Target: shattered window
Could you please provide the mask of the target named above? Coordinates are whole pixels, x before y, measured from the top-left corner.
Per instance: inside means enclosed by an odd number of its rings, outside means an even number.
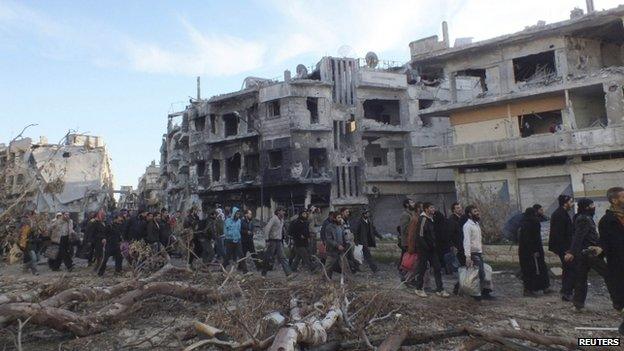
[[[548,111],[518,116],[518,120],[521,136],[522,137],[528,137],[535,134],[557,133],[562,130],[562,115],[561,110],[556,110],[552,111]]]
[[[225,131],[225,137],[237,135],[238,133],[238,127],[239,121],[237,116],[233,113],[229,113],[224,115],[223,116]]]
[[[203,177],[205,173],[205,161],[197,161],[196,166],[196,172],[198,177]]]
[[[400,104],[399,100],[392,100],[372,99],[364,101],[363,105],[364,113],[364,118],[371,119],[383,124],[395,125],[400,125]]]
[[[283,162],[282,155],[282,151],[280,150],[269,151],[269,167],[273,169],[280,168],[282,165],[282,160]]]
[[[210,114],[210,124],[211,132],[212,134],[216,134],[216,115],[214,114]]]
[[[267,104],[267,108],[268,118],[275,117],[279,117],[281,114],[280,108],[281,110],[280,101],[278,100],[272,100],[274,101],[269,101]]]
[[[215,183],[216,182],[220,181],[220,160],[215,159],[213,160],[212,161],[212,179]]]
[[[313,124],[319,123],[318,106],[318,98],[307,98],[306,104],[307,108],[310,113],[310,123]]]
[[[201,117],[199,117],[194,120],[194,126],[196,131],[203,131],[205,127],[206,119],[205,115]]]
[[[238,182],[240,174],[241,168],[241,154],[237,153],[230,158],[226,159],[226,175],[228,183]]]
[[[514,76],[516,82],[536,83],[541,82],[546,82],[554,80],[557,76],[557,71],[555,63],[555,59],[554,50],[517,58],[513,59]]]

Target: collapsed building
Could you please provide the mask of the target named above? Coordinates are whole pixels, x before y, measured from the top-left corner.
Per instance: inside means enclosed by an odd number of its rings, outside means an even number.
[[[160,175],[161,175],[160,166],[153,160],[150,165],[146,167],[144,174],[139,177],[137,190],[129,192],[129,196],[128,200],[135,200],[130,204],[135,205],[136,209],[160,210],[162,206],[162,189]]]
[[[101,137],[70,133],[62,144],[49,144],[43,136],[38,143],[29,138],[24,138],[10,142],[8,145],[0,145],[0,174],[4,184],[1,207],[7,208],[18,201],[25,210],[34,210],[41,213],[69,212],[75,220],[82,220],[85,212],[96,211],[101,208],[107,208],[113,204],[113,178],[110,159],[105,145]]]
[[[133,186],[120,186],[118,193],[120,194],[117,203],[117,208],[121,209],[132,210],[139,210],[139,195],[138,191],[133,188]],[[139,178],[139,185],[141,182],[141,178]]]
[[[311,69],[299,64],[294,77],[286,70],[282,81],[250,77],[244,80],[242,90],[204,99],[194,98],[184,111],[170,114],[161,149],[161,177],[165,204],[171,210],[186,209],[194,205],[209,208],[216,204],[245,206],[254,210],[258,218],[266,219],[278,205],[294,212],[310,204],[328,208],[350,207],[357,210],[365,204],[374,211],[379,229],[393,233],[400,214],[401,202],[407,195],[422,201],[431,201],[446,209],[455,199],[451,170],[423,169],[421,155],[423,147],[446,144],[449,126],[447,117],[421,116],[420,111],[433,102],[421,83],[411,76],[408,67],[380,62],[373,52],[364,59],[324,57]],[[447,86],[439,95],[451,93]]]
[[[547,25],[541,22],[520,32],[474,43],[464,40],[461,45],[449,46],[448,39],[440,41],[436,35],[410,43],[412,67],[430,90],[446,83],[451,89],[450,99],[434,96],[430,107],[420,110],[421,118],[445,116],[449,118],[452,130],[452,145],[428,147],[422,150],[424,167],[435,169],[453,169],[458,196],[465,199],[485,199],[510,204],[514,210],[520,210],[540,202],[550,214],[557,206],[557,197],[561,194],[593,198],[598,206],[597,215],[602,215],[607,204],[605,197],[606,188],[624,185],[624,45],[623,6],[600,12],[593,11],[593,3],[588,1],[588,14],[579,9],[573,10],[569,20]],[[475,78],[471,97],[458,93],[459,79]]]

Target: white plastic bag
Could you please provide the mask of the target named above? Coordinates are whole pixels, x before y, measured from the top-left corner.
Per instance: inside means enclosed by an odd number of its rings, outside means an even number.
[[[479,273],[478,268],[474,267],[461,267],[458,269],[459,275],[459,289],[461,293],[470,296],[481,296],[481,290],[479,278]]]
[[[363,246],[361,245],[356,245],[354,248],[353,254],[355,261],[356,261],[360,264],[363,264]]]
[[[489,264],[485,263],[484,264],[484,268],[485,282],[483,282],[483,289],[486,289],[493,290],[492,276],[492,272],[493,272],[492,268]]]

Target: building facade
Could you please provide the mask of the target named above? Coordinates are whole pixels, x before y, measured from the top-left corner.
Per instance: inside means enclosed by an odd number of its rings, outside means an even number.
[[[382,230],[393,233],[400,213],[401,202],[407,195],[422,201],[432,201],[446,209],[455,198],[451,170],[427,170],[422,167],[422,149],[427,146],[444,144],[448,137],[449,126],[447,118],[421,117],[420,110],[432,100],[421,84],[412,79],[407,66],[380,64],[375,54],[369,53],[365,59],[325,57],[312,69],[298,65],[295,77],[286,70],[283,81],[247,77],[241,90],[207,99],[193,99],[184,111],[169,115],[168,129],[161,146],[161,179],[166,204],[171,210],[188,208],[193,205],[209,208],[217,204],[241,206],[255,210],[257,217],[266,219],[278,205],[294,212],[310,204],[328,208],[352,207],[356,210],[365,205],[372,209]]]
[[[465,42],[450,48],[447,40],[438,41],[437,37],[425,38],[411,43],[411,66],[430,88],[444,83],[450,87],[450,95],[447,99],[435,97],[430,107],[420,111],[422,116],[447,116],[452,127],[452,145],[425,148],[422,152],[424,166],[431,169],[453,169],[458,196],[463,199],[509,204],[509,211],[518,211],[537,203],[542,204],[550,214],[557,206],[557,197],[562,194],[593,198],[597,203],[597,216],[601,215],[607,206],[605,194],[607,188],[624,184],[624,31],[623,22],[624,6],[609,10],[584,14],[579,8],[572,11],[570,20],[549,24],[539,23],[520,32],[475,43]],[[476,79],[472,96],[458,93],[458,79]]]
[[[136,193],[136,206],[138,209],[145,210],[159,211],[163,205],[162,187],[160,178],[161,174],[161,167],[153,160],[150,165],[146,167],[144,174],[139,178]],[[134,195],[131,188],[130,195]]]

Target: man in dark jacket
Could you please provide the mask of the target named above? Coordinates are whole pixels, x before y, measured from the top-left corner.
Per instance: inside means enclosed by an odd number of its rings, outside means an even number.
[[[613,284],[611,297],[614,308],[620,312],[624,312],[624,188],[620,187],[614,187],[607,190],[607,197],[610,204],[611,205],[599,222],[599,227],[601,243],[607,262],[608,273]],[[624,320],[619,329],[620,334],[624,334]]]
[[[315,271],[311,261],[309,249],[310,234],[309,230],[308,213],[306,209],[302,209],[295,221],[292,221],[288,229],[290,238],[293,242],[294,258],[293,256],[292,270],[296,272],[301,261],[311,272]]]
[[[258,269],[257,263],[259,260],[256,253],[254,241],[253,239],[254,235],[254,228],[253,215],[251,210],[247,209],[244,213],[243,217],[241,221],[241,235],[242,253],[245,258],[250,252],[252,260]]]
[[[105,248],[102,243],[102,240],[106,238],[105,212],[101,209],[89,222],[87,226],[87,230],[86,237],[90,238],[91,246],[91,253],[89,256],[89,264],[94,263],[94,270],[97,271],[100,265],[103,258],[103,252]]]
[[[106,235],[105,239],[102,239],[102,244],[105,252],[104,257],[98,269],[98,275],[103,277],[109,257],[113,257],[115,261],[115,270],[116,274],[120,274],[122,271],[122,266],[123,258],[120,247],[121,242],[125,229],[123,216],[119,213],[115,215],[112,223],[106,226]]]
[[[558,198],[559,207],[552,213],[550,225],[549,244],[549,250],[559,256],[562,266],[562,281],[561,296],[563,301],[571,301],[574,287],[574,265],[564,260],[565,254],[570,248],[574,232],[573,223],[569,211],[574,207],[574,200],[569,195],[560,195]]]
[[[159,238],[160,240],[160,226],[153,213],[148,213],[146,219],[145,242],[151,246],[153,250],[157,252],[160,251]]]
[[[453,203],[451,206],[451,214],[448,218],[446,224],[446,229],[451,248],[451,251],[455,253],[461,266],[465,266],[466,257],[465,257],[463,245],[463,226],[467,220],[462,207],[459,203]]]
[[[547,267],[545,261],[544,253],[541,236],[541,227],[537,212],[534,207],[528,207],[524,213],[524,217],[520,224],[518,246],[518,252],[524,289],[524,296],[529,297],[536,297],[536,291],[542,291],[546,294],[553,292],[549,288],[550,284]]]
[[[368,209],[364,207],[361,212],[361,216],[354,224],[352,228],[356,245],[362,245],[363,261],[367,263],[373,273],[377,273],[378,268],[371,254],[370,249],[372,247],[376,247],[376,237],[382,240],[382,236],[378,232],[373,223]]]
[[[587,280],[590,269],[594,270],[603,277],[608,288],[609,292],[613,291],[610,277],[608,275],[608,269],[602,251],[596,226],[593,217],[595,213],[595,206],[593,201],[587,198],[583,198],[578,201],[578,213],[575,219],[574,226],[574,235],[572,239],[571,248],[566,254],[564,258],[567,262],[574,262],[576,272],[573,302],[576,309],[580,310],[584,308],[587,292]]]
[[[423,211],[420,216],[416,236],[416,249],[419,261],[418,266],[416,282],[416,295],[420,297],[428,297],[423,289],[424,283],[424,277],[428,262],[434,273],[436,284],[436,295],[443,297],[449,297],[448,293],[444,291],[441,273],[441,264],[437,253],[435,231],[433,220],[433,215],[436,210],[433,204],[428,202],[423,204]]]

